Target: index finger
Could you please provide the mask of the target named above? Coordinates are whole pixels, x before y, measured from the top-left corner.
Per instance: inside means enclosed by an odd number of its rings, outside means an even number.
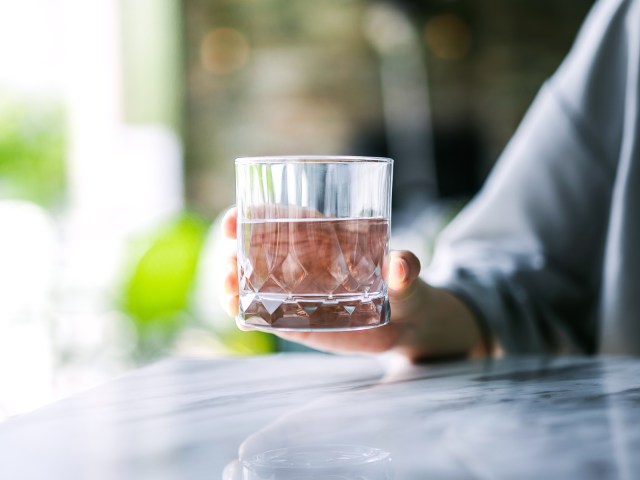
[[[221,224],[223,233],[227,238],[234,239],[236,238],[237,226],[237,211],[236,207],[231,207],[225,214],[222,220]]]

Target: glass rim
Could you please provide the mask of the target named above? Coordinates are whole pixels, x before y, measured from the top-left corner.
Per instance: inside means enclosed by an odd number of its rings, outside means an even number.
[[[372,163],[393,164],[393,159],[384,157],[345,155],[282,155],[280,156],[268,156],[240,157],[234,160],[236,165],[269,164],[311,163],[337,163]]]

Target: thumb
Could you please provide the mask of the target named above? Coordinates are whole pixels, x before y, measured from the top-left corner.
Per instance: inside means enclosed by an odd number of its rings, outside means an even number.
[[[395,251],[390,253],[389,284],[390,294],[394,295],[401,294],[407,289],[418,276],[421,269],[420,261],[411,251]]]

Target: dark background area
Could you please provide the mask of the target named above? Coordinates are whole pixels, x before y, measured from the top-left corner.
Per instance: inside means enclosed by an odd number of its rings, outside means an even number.
[[[365,27],[375,2],[250,0],[224,1],[191,0],[184,3],[186,44],[186,176],[188,200],[198,210],[210,216],[234,201],[233,161],[236,156],[278,154],[335,154],[386,155],[390,153],[383,103],[385,92],[380,80],[381,57]],[[553,73],[569,49],[592,1],[557,2],[550,0],[476,2],[469,0],[450,1],[396,1],[391,5],[404,14],[413,31],[416,61],[426,73],[417,87],[426,90],[431,127],[427,134],[435,161],[439,197],[469,196],[478,189],[543,82]],[[423,159],[416,155],[412,158],[396,158],[396,178],[410,177]],[[402,205],[402,194],[424,189],[424,179],[414,174],[414,185],[395,185],[395,206]],[[407,136],[425,136],[425,131],[419,126]],[[412,53],[407,51],[384,54],[400,56]],[[395,70],[396,77],[405,74],[401,67]]]

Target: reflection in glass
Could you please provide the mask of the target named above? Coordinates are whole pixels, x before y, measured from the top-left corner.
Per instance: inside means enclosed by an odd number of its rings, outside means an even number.
[[[310,447],[302,447],[282,448],[268,451],[254,455],[242,462],[243,480],[270,479],[274,480],[293,479],[299,480],[306,479],[381,480],[389,480],[393,478],[390,453],[376,448],[358,445],[337,445],[321,445]]]

